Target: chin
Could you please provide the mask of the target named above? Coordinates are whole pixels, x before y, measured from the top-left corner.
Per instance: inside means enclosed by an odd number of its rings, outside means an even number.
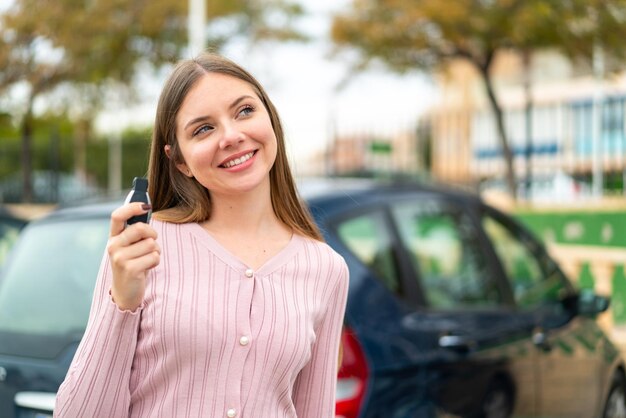
[[[239,181],[232,181],[226,182],[220,187],[225,193],[232,194],[238,194],[251,192],[266,187],[269,191],[269,175],[265,178],[259,179],[242,179]]]

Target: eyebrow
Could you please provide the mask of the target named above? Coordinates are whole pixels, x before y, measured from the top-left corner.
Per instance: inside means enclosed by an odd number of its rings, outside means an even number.
[[[236,99],[230,104],[228,108],[229,110],[235,107],[244,100],[250,98],[251,100],[254,96],[246,95],[242,95]],[[202,116],[195,118],[186,123],[184,130],[187,130],[190,126],[195,124],[206,120],[209,119],[209,116]]]

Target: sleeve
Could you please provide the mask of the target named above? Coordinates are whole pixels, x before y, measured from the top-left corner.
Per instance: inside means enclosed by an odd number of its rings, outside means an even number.
[[[112,277],[109,255],[105,253],[99,271],[87,326],[64,381],[61,385],[57,394],[54,414],[54,418],[66,418],[89,417],[97,418],[112,417],[128,417],[130,402],[130,373],[136,345],[141,313],[143,305],[133,312],[120,310],[110,296]]]
[[[312,349],[312,355],[310,361],[301,371],[295,383],[293,396],[298,418],[331,418],[335,416],[335,396],[337,380],[339,348],[347,299],[349,276],[348,269],[345,262],[342,258],[337,270],[338,280],[333,291],[328,299],[326,312],[316,332],[316,340]]]

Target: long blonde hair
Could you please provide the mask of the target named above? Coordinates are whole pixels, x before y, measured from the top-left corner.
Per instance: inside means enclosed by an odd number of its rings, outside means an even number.
[[[286,154],[283,129],[277,111],[259,82],[243,68],[230,60],[217,54],[206,52],[193,59],[179,61],[164,86],[159,99],[152,136],[148,171],[149,191],[155,216],[160,220],[177,223],[200,222],[208,220],[211,214],[211,203],[209,191],[197,181],[184,175],[177,169],[176,164],[182,162],[182,158],[176,136],[176,119],[181,106],[189,91],[202,76],[208,73],[218,73],[234,77],[247,82],[253,89],[264,105],[269,115],[277,141],[277,154],[274,164],[270,170],[270,188],[272,207],[278,219],[295,232],[314,239],[322,241],[322,236],[307,209],[298,196]],[[166,144],[171,147],[170,158],[164,152]]]

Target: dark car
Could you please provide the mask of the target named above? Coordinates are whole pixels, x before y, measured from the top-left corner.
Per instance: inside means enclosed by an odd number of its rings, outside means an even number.
[[[595,316],[608,308],[608,299],[575,289],[539,242],[510,217],[484,204],[475,196],[431,186],[330,181],[317,187],[305,186],[303,195],[330,245],[344,256],[350,268],[350,286],[343,338],[343,361],[338,375],[337,417],[353,418],[458,417],[485,418],[526,417],[609,418],[626,417],[624,365],[618,351],[596,323]],[[62,209],[26,227],[0,281],[0,413],[3,418],[50,417],[56,391],[66,372],[86,325],[94,282],[107,238],[110,211],[121,203]]]

